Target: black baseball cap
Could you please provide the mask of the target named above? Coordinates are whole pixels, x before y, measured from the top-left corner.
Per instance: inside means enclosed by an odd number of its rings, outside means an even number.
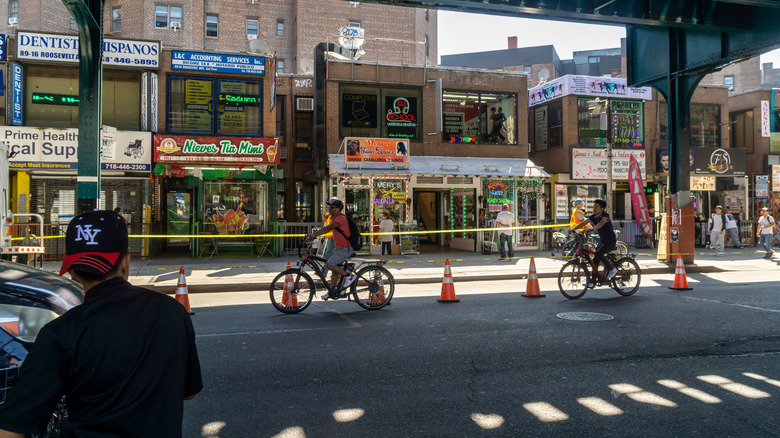
[[[65,236],[66,254],[60,272],[60,276],[71,270],[85,271],[96,274],[108,274],[121,254],[128,253],[128,232],[125,220],[116,212],[103,210],[97,210],[78,215],[71,220]]]
[[[326,200],[326,205],[335,207],[336,208],[340,210],[343,210],[344,206],[343,202],[340,200],[336,198],[330,198],[327,202]]]

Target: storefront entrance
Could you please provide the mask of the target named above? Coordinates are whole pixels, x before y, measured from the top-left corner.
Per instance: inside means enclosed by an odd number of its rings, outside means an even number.
[[[440,207],[438,206],[445,205],[444,197],[445,193],[442,189],[414,189],[415,218],[419,231],[438,230],[444,229],[444,216]],[[446,246],[450,237],[446,234],[420,234],[419,241],[421,245],[421,251],[424,251],[424,246]],[[446,194],[448,198],[449,193]]]

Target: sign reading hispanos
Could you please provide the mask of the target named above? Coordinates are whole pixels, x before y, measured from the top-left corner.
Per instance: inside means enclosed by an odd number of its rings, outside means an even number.
[[[79,37],[75,35],[62,35],[19,31],[17,35],[17,59],[24,60],[71,63],[75,64],[79,62]],[[108,38],[104,38],[103,47],[103,65],[120,66],[133,68],[156,69],[160,67],[160,43],[155,41],[127,40]]]

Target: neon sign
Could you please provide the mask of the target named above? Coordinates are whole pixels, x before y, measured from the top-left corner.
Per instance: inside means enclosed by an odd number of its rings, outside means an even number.
[[[450,137],[450,142],[453,143],[477,143],[477,137]]]
[[[34,92],[32,95],[32,103],[41,104],[56,105],[79,106],[79,97],[77,96],[66,95],[45,93],[38,93]]]

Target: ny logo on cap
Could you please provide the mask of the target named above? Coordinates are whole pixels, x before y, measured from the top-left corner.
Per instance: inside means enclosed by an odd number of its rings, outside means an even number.
[[[94,240],[97,235],[102,230],[98,229],[92,230],[92,225],[84,225],[86,226],[77,225],[77,236],[75,241],[87,240],[86,245],[98,245],[99,243]]]

